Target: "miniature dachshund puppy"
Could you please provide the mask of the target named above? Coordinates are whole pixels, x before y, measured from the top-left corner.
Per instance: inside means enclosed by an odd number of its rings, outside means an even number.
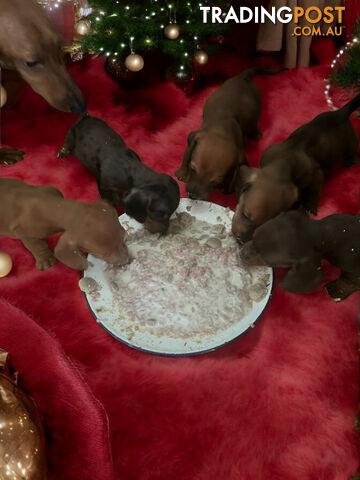
[[[82,93],[67,71],[62,50],[64,42],[62,37],[48,18],[44,9],[36,0],[0,0],[0,68],[17,71],[25,82],[36,92],[44,98],[50,105],[59,110],[67,112],[82,113],[86,108],[86,103]],[[16,149],[0,148],[0,164],[13,164],[23,159],[24,152]]]
[[[77,270],[85,270],[88,264],[83,252],[86,252],[109,263],[117,265],[123,265],[129,262],[128,250],[124,242],[125,231],[119,223],[116,210],[104,200],[98,200],[92,205],[81,202],[65,199],[60,191],[52,186],[34,186],[15,179],[1,178],[0,183],[0,202],[3,207],[0,211],[0,235],[12,236],[21,240],[24,245],[32,254],[36,262],[36,267],[40,270],[46,270],[55,264],[57,259],[71,268]],[[58,232],[62,232],[53,253],[44,239]]]
[[[345,299],[353,293],[360,290],[360,215],[353,216],[342,214],[334,214],[319,220],[310,219],[303,210],[295,210],[281,214],[265,223],[255,230],[252,241],[247,242],[241,250],[241,256],[248,265],[266,265],[272,267],[290,268],[280,286],[291,292],[309,292],[320,286],[323,281],[324,275],[321,266],[321,260],[325,259],[341,270],[340,275],[336,280],[326,284],[325,289],[335,302],[339,302]]]
[[[97,178],[98,189],[101,197],[107,200],[116,208],[122,203],[127,214],[144,225],[152,233],[165,233],[168,228],[170,217],[177,208],[180,200],[180,191],[177,182],[168,175],[159,173],[144,165],[136,153],[127,147],[123,139],[102,120],[86,114],[80,117],[67,133],[65,144],[58,153],[59,159],[74,154]]]
[[[250,240],[255,229],[259,226],[280,213],[298,207],[302,207],[306,210],[316,215],[321,194],[324,174],[341,161],[345,168],[358,162],[357,157],[359,141],[355,130],[350,121],[349,115],[360,106],[360,94],[342,108],[337,111],[326,112],[319,115],[310,122],[297,129],[284,142],[271,145],[263,154],[260,160],[260,168],[252,168],[248,166],[240,166],[237,182],[237,189],[238,204],[233,218],[232,231],[235,237],[242,243]]]
[[[260,90],[253,80],[254,76],[261,74],[274,74],[286,69],[276,70],[267,70],[259,68],[246,70],[240,74],[228,80],[207,99],[203,111],[203,122],[199,129],[190,133],[181,166],[175,173],[178,179],[186,183],[186,190],[190,198],[204,200],[209,196],[214,189],[219,188],[226,193],[234,193],[237,168],[242,165],[247,165],[244,149],[247,139],[261,136],[258,123],[262,108]]]

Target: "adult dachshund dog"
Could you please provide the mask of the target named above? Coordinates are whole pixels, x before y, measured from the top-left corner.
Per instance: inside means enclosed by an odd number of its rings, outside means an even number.
[[[360,215],[353,216],[342,214],[334,214],[319,220],[310,219],[301,209],[280,214],[255,230],[252,241],[246,243],[242,249],[241,254],[245,262],[251,265],[266,265],[272,267],[291,267],[280,286],[291,292],[309,292],[320,286],[323,281],[324,275],[321,266],[321,262],[324,258],[341,270],[340,275],[336,280],[326,284],[325,288],[334,301],[339,302],[360,289]]]
[[[175,173],[178,179],[186,183],[186,189],[190,198],[205,200],[215,188],[220,188],[226,193],[234,192],[237,169],[240,165],[247,164],[244,149],[247,139],[259,137],[261,133],[258,126],[258,122],[262,109],[260,90],[253,80],[254,76],[262,74],[268,75],[277,73],[287,69],[273,70],[268,70],[260,68],[253,68],[244,71],[239,75],[228,80],[207,99],[203,111],[203,122],[199,129],[189,134],[188,141],[181,166]]]
[[[51,23],[42,7],[34,0],[0,0],[0,67],[5,69],[16,70],[27,83],[53,107],[62,111],[80,113],[86,109],[86,104],[83,95],[70,76],[65,66],[62,49],[64,40]],[[15,163],[23,157],[24,152],[10,149],[0,149],[0,163]]]
[[[103,200],[98,200],[92,205],[81,202],[65,199],[59,190],[51,186],[34,186],[15,179],[1,178],[0,183],[0,202],[3,207],[0,212],[0,235],[12,236],[21,240],[24,245],[32,254],[36,262],[36,267],[40,270],[45,270],[54,265],[57,259],[71,268],[78,270],[85,270],[88,264],[83,252],[87,252],[111,264],[122,265],[128,263],[129,259],[127,248],[124,242],[125,231],[119,223],[116,210]],[[53,253],[44,239],[58,232],[62,232]]]
[[[321,113],[310,122],[300,127],[281,143],[271,145],[263,154],[260,160],[260,168],[252,168],[248,166],[242,166],[239,170],[237,184],[237,195],[239,200],[233,219],[232,229],[233,233],[240,242],[248,241],[257,227],[279,214],[299,206],[316,215],[322,189],[324,174],[341,161],[345,168],[358,162],[358,147],[359,141],[355,130],[350,121],[350,114],[360,106],[360,94],[342,108],[337,111]]]
[[[165,233],[168,228],[170,217],[179,205],[180,197],[179,187],[176,181],[168,175],[159,173],[144,165],[136,153],[127,147],[122,138],[102,120],[84,113],[70,129],[67,134],[65,143],[58,153],[59,159],[73,154],[96,176],[99,192],[102,198],[106,199],[115,207],[122,203],[127,214],[143,224],[152,233]]]

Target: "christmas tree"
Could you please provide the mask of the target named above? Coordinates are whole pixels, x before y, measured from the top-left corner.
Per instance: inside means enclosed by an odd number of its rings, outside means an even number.
[[[161,51],[170,62],[174,73],[178,79],[189,77],[195,62],[202,64],[206,63],[208,56],[217,48],[214,42],[208,41],[209,37],[215,38],[223,33],[228,26],[223,24],[204,24],[200,7],[208,3],[189,0],[181,1],[145,0],[141,1],[121,0],[89,0],[89,4],[93,9],[91,14],[82,22],[88,22],[88,32],[78,40],[84,51],[104,55],[110,59],[114,59],[125,62],[126,67],[133,71],[140,70],[144,64],[141,54],[148,51]],[[229,2],[220,2],[221,7],[225,7]]]
[[[333,63],[333,72],[330,78],[330,82],[344,88],[353,88],[359,91],[360,87],[360,21],[358,21],[355,27],[352,40],[346,44],[345,48],[340,50],[336,59]],[[343,61],[341,61],[342,54],[346,54]]]

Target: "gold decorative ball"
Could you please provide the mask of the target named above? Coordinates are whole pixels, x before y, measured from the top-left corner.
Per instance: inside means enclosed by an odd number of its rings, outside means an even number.
[[[205,65],[208,61],[208,54],[203,50],[198,50],[195,54],[194,58],[195,62],[201,65]]]
[[[90,30],[90,22],[87,20],[79,20],[75,25],[75,30],[77,33],[78,34],[82,36],[88,34]]]
[[[12,261],[11,257],[7,254],[3,252],[0,252],[0,278],[2,278],[6,276],[11,272],[13,264]]]
[[[0,86],[0,108],[1,108],[6,104],[7,100],[7,93],[5,89],[1,84]]]
[[[144,66],[144,60],[142,56],[134,53],[128,55],[125,60],[125,65],[127,69],[133,72],[137,72],[141,70]]]
[[[179,37],[180,33],[180,29],[178,25],[176,24],[170,24],[166,26],[164,30],[165,35],[168,39],[175,40]]]

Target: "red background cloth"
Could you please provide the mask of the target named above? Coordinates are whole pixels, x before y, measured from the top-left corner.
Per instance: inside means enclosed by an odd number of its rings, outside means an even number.
[[[12,274],[1,280],[0,324],[2,333],[0,347],[8,349],[25,385],[38,402],[48,432],[51,479],[93,480],[224,480],[344,480],[355,474],[358,466],[357,438],[354,429],[358,398],[357,314],[359,295],[354,295],[341,304],[335,304],[322,289],[303,295],[290,294],[276,287],[269,307],[254,329],[230,346],[207,355],[191,358],[165,358],[137,352],[111,338],[94,320],[77,285],[80,275],[60,264],[45,272],[37,272],[31,256],[18,240],[1,237],[0,248],[10,254],[15,262]],[[104,72],[101,59],[71,66],[71,72],[87,98],[90,113],[102,118],[123,136],[129,146],[137,151],[145,163],[162,172],[172,173],[180,163],[188,132],[200,125],[203,102],[215,87],[209,87],[190,98],[172,83],[162,84],[137,91],[122,91]],[[18,109],[2,113],[5,143],[27,151],[25,160],[14,166],[1,168],[2,177],[14,177],[36,184],[53,184],[71,199],[94,201],[98,196],[95,179],[75,158],[58,160],[55,155],[75,117],[54,111],[27,88]],[[324,78],[330,71],[325,65],[256,79],[263,96],[263,111],[261,119],[262,139],[249,142],[246,151],[251,165],[257,165],[261,154],[271,143],[282,140],[293,130],[327,108],[323,94]],[[360,165],[348,169],[336,168],[326,182],[320,206],[319,217],[337,212],[358,213]],[[250,64],[246,55],[222,54],[219,65],[228,75],[237,73]],[[211,200],[234,207],[236,198],[215,193]],[[326,266],[327,279],[336,276],[335,269]],[[109,452],[107,430],[110,434],[114,470]]]

